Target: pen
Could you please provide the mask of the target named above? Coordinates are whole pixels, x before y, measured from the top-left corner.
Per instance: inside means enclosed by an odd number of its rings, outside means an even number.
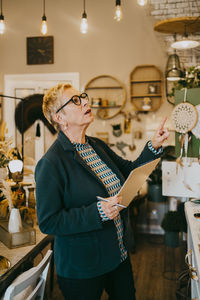
[[[101,201],[109,202],[110,201],[102,197],[98,196],[97,195],[97,199]],[[119,203],[116,204],[114,205],[122,208],[127,208],[127,207],[121,204],[117,204]]]

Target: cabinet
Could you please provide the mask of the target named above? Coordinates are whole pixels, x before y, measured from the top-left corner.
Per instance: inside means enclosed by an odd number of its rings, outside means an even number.
[[[162,96],[163,92],[162,87],[162,74],[160,70],[156,66],[152,65],[137,65],[133,70],[130,75],[130,94],[131,102],[137,111],[153,111],[157,110],[160,106],[162,101]]]
[[[88,82],[85,86],[84,91],[88,94],[90,101],[91,108],[93,109],[93,115],[101,119],[110,119],[114,117],[120,113],[124,106],[127,98],[127,95],[125,85],[121,81],[114,77],[110,75],[102,75],[95,77]]]

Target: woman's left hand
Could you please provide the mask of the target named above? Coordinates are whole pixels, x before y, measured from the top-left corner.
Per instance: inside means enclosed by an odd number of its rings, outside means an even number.
[[[164,125],[167,119],[167,117],[165,117],[162,121],[158,128],[154,134],[154,135],[151,141],[152,145],[155,149],[157,149],[162,146],[163,142],[169,137],[169,133],[168,129],[164,129]]]

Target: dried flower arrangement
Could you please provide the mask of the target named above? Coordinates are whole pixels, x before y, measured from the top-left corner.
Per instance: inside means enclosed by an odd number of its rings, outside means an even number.
[[[175,95],[175,90],[180,90],[183,88],[189,88],[187,89],[195,88],[199,88],[200,86],[200,66],[195,67],[193,66],[188,69],[185,70],[185,74],[184,78],[182,78],[178,81],[173,83],[173,88],[172,86],[171,93],[167,96],[171,97]]]
[[[19,189],[12,191],[11,187],[7,181],[3,180],[0,194],[0,198],[4,198],[0,202],[0,216],[4,219],[8,219],[12,208],[18,208],[20,212],[23,221],[29,224],[29,225],[33,225],[33,218],[35,211],[34,209],[25,206],[24,203],[24,193]]]
[[[9,182],[1,178],[0,187],[0,218],[7,219],[9,218],[10,212],[12,208],[19,208],[20,213],[23,221],[29,224],[33,225],[33,218],[35,210],[25,206],[25,202],[24,193],[20,187],[16,189],[10,187]],[[6,123],[2,122],[0,126],[0,168],[6,168],[10,160],[17,159],[21,159],[21,156],[17,148],[12,148],[13,138],[5,138],[6,128]],[[33,171],[26,168],[27,169],[23,171],[29,174],[33,173]]]

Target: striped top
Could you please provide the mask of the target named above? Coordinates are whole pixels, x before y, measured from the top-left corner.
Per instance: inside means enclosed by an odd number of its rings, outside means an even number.
[[[106,188],[110,196],[113,196],[117,194],[121,187],[120,181],[118,177],[116,175],[101,159],[95,151],[88,142],[84,143],[85,144],[76,143],[74,142],[73,144],[76,150],[83,159],[92,170],[99,178],[102,182]],[[124,261],[127,257],[127,251],[123,243],[123,226],[120,214],[118,214],[113,220],[116,227],[119,245],[119,247],[121,255],[121,261]],[[99,212],[102,219],[102,221],[106,221],[110,219],[106,216],[101,208],[101,201],[97,202],[97,207]]]

